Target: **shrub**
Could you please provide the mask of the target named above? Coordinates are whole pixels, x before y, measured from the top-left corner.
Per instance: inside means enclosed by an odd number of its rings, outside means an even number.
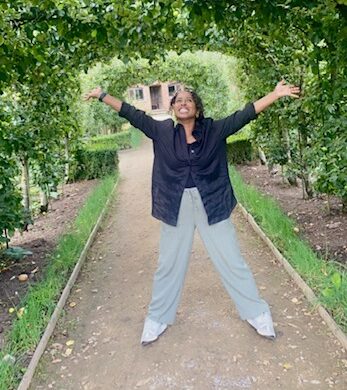
[[[228,142],[227,145],[227,155],[228,163],[231,164],[241,164],[252,160],[254,156],[253,148],[251,142],[247,139],[237,139],[234,141]]]
[[[87,145],[90,145],[90,147],[95,147],[100,148],[98,147],[104,148],[102,147],[116,146],[118,150],[127,149],[131,147],[131,133],[129,130],[125,131],[124,131],[109,135],[98,136],[90,138]]]
[[[110,174],[114,174],[118,167],[118,155],[117,151],[123,149],[129,149],[132,145],[132,135],[130,130],[115,133],[115,134],[93,137],[87,140],[89,141],[76,151],[75,156],[75,162],[72,164],[70,172],[69,182],[73,182],[81,180],[88,180],[103,177]]]
[[[71,169],[71,174],[70,181],[87,180],[103,177],[110,174],[114,174],[118,167],[118,160],[117,147],[103,147],[99,146],[96,148],[86,148],[78,150],[76,154],[76,162],[75,169]]]
[[[75,158],[75,162],[72,166],[70,172],[69,182],[73,182],[81,180],[88,180],[103,177],[110,174],[114,174],[118,167],[118,152],[117,154],[118,147],[117,145],[105,146],[96,144],[94,145],[87,145],[76,151]]]

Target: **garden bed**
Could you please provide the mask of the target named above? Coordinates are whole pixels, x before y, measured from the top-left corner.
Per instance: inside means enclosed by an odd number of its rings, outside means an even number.
[[[29,287],[41,279],[42,272],[49,261],[49,255],[55,247],[59,236],[68,229],[69,225],[73,222],[78,212],[88,196],[90,192],[98,182],[98,180],[90,180],[64,185],[62,193],[59,199],[53,200],[48,213],[39,215],[35,220],[33,225],[30,225],[27,232],[15,234],[10,243],[11,247],[21,247],[32,252],[32,255],[27,256],[18,262],[14,262],[6,264],[2,264],[0,271],[0,348],[3,347],[5,333],[10,328],[12,321],[16,316],[16,312],[10,313],[11,309],[17,306],[27,291]],[[17,279],[20,274],[25,274],[29,277],[27,281],[21,282]]]
[[[338,261],[340,264],[347,265],[347,214],[342,212],[342,205],[338,198],[330,197],[329,201],[330,207],[330,211],[329,209],[327,196],[322,196],[307,200],[303,199],[301,186],[294,187],[284,182],[279,172],[275,174],[269,175],[267,167],[256,163],[245,165],[239,165],[237,168],[245,182],[254,186],[261,192],[272,197],[278,201],[281,207],[290,217],[296,221],[299,232],[306,241],[308,241],[315,252],[325,259]]]

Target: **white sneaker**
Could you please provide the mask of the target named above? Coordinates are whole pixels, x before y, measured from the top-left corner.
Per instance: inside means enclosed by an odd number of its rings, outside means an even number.
[[[141,338],[141,343],[142,345],[146,345],[151,343],[157,340],[162,333],[167,329],[167,324],[154,321],[147,317],[144,324],[143,332]]]
[[[248,323],[256,330],[258,334],[269,339],[273,340],[276,338],[276,334],[274,328],[272,318],[270,312],[263,312],[263,313],[256,317],[257,318],[247,320]]]

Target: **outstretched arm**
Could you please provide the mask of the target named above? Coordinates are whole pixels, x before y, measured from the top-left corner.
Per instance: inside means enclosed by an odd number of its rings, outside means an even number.
[[[296,86],[292,85],[287,85],[285,81],[281,80],[276,86],[274,90],[268,94],[253,103],[254,104],[255,112],[258,114],[264,110],[277,100],[285,96],[289,96],[295,98],[299,98],[300,88]]]
[[[121,110],[122,105],[122,101],[108,94],[107,94],[103,97],[102,102],[108,105],[118,112]],[[95,99],[99,99],[99,98],[103,92],[100,86],[83,95],[85,100]]]
[[[135,127],[139,129],[145,133],[145,135],[152,139],[156,139],[158,132],[158,127],[160,126],[160,122],[155,120],[151,117],[147,115],[144,111],[138,110],[134,107],[116,98],[111,95],[104,93],[101,87],[97,87],[84,95],[84,100],[98,99],[112,108],[119,113],[120,116],[126,119]]]
[[[258,114],[264,110],[277,100],[284,96],[288,96],[296,98],[299,98],[300,88],[293,85],[286,85],[285,81],[281,80],[276,86],[274,90],[265,96],[256,101],[257,102],[247,104],[245,108],[242,110],[237,111],[226,118],[221,120],[215,121],[215,126],[220,129],[220,135],[222,139],[224,139],[231,135],[235,133],[252,120],[256,119],[256,114]]]

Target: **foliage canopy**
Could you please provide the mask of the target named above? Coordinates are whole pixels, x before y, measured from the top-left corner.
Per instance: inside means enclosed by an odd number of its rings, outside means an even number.
[[[264,150],[269,160],[284,166],[288,176],[300,178],[304,183],[307,195],[313,195],[312,182],[316,191],[340,196],[346,206],[347,201],[346,166],[346,112],[347,6],[345,0],[321,0],[274,2],[269,0],[240,2],[229,0],[121,0],[6,0],[0,4],[0,104],[1,168],[0,189],[2,199],[11,199],[11,208],[19,216],[20,204],[15,186],[9,186],[14,174],[9,161],[16,161],[24,170],[29,166],[35,183],[47,192],[60,180],[66,163],[75,149],[74,142],[79,137],[80,131],[76,118],[79,94],[79,71],[86,71],[99,60],[105,62],[116,56],[127,64],[122,70],[124,85],[114,92],[123,93],[131,73],[136,80],[136,65],[133,59],[147,58],[151,64],[159,63],[169,49],[179,53],[201,49],[218,51],[236,56],[240,65],[239,78],[245,98],[253,100],[270,90],[281,77],[302,87],[304,99],[288,104],[283,101],[260,117],[254,126],[254,139]],[[176,76],[171,68],[170,76],[184,77],[194,86],[199,69],[193,66],[185,71],[177,67]],[[216,94],[222,94],[223,83],[211,85]],[[7,226],[12,230],[16,226],[9,219]],[[157,68],[160,78],[165,76],[165,71]],[[109,77],[110,86],[117,84]],[[7,217],[0,215],[4,222]]]

